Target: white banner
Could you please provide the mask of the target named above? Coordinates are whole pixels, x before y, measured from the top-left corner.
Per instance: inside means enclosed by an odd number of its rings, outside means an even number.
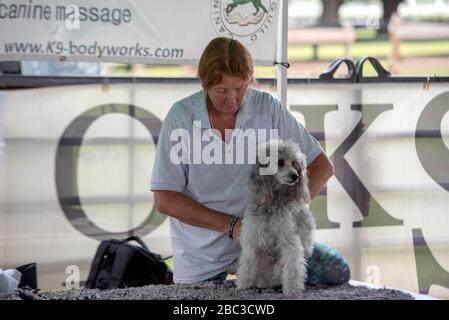
[[[69,265],[80,266],[82,280],[86,279],[90,264],[100,240],[125,236],[130,232],[141,236],[152,250],[165,255],[171,254],[168,221],[155,211],[149,182],[160,125],[174,102],[200,89],[200,83],[167,83],[88,85],[5,91],[4,123],[5,154],[0,166],[0,266],[8,268],[37,261],[41,287],[57,289],[67,276],[64,272]],[[342,252],[351,266],[352,279],[449,298],[449,87],[447,83],[433,84],[426,90],[421,83],[383,84],[289,84],[288,106],[297,118],[320,142],[335,166],[335,174],[311,205],[317,224],[316,238]]]
[[[22,0],[0,0],[0,60],[36,60],[85,61],[157,64],[196,64],[208,41],[219,36],[232,37],[241,41],[249,48],[257,65],[272,65],[275,59],[279,5],[279,0],[191,0],[187,1],[171,0],[97,0],[93,1],[73,0],[38,0],[34,1]]]

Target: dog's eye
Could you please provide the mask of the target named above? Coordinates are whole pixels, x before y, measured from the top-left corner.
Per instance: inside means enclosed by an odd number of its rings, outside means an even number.
[[[278,165],[279,167],[283,167],[284,165],[284,160],[280,159],[279,161],[278,159]]]
[[[298,168],[298,164],[297,161],[293,160],[292,162],[292,166],[296,168],[297,166]]]

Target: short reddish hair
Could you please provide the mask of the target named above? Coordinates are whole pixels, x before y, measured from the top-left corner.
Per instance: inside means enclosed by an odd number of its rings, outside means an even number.
[[[235,76],[246,80],[253,81],[254,77],[254,69],[251,54],[245,46],[237,40],[224,37],[218,37],[209,42],[204,51],[200,59],[198,67],[198,75],[202,83],[203,88],[207,89],[214,85],[219,83],[222,79],[223,74],[230,76]]]

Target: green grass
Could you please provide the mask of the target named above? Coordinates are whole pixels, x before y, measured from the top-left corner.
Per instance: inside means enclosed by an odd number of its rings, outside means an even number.
[[[173,76],[178,76],[183,73],[182,66],[147,66],[145,69],[145,75],[148,76],[168,76],[166,77]]]
[[[256,68],[255,74],[256,72],[256,78],[270,77],[274,77],[275,76],[277,72],[277,68],[275,67],[256,67],[255,70]]]
[[[417,57],[449,55],[449,41],[433,41],[429,42],[405,42],[400,44],[400,53],[402,57]],[[373,41],[371,42],[363,42],[355,43],[352,49],[353,58],[356,59],[361,56],[366,55],[373,56],[377,58],[384,58],[389,57],[391,51],[389,41]],[[327,44],[319,46],[318,51],[318,60],[332,60],[336,57],[343,57],[345,54],[344,45],[333,45]],[[296,45],[288,47],[288,58],[293,61],[296,60],[312,60],[313,56],[313,50],[312,46],[300,45]]]
[[[359,40],[369,40],[373,39],[377,37],[377,31],[373,29],[362,28],[358,28],[356,29],[355,30],[356,34],[356,38]]]
[[[425,43],[427,42],[422,43],[418,42],[409,42],[401,44],[400,49],[401,54],[405,57],[410,56],[433,56],[444,55],[449,56],[449,41],[433,41]]]

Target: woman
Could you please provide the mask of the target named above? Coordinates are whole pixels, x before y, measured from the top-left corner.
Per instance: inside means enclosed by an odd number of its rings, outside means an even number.
[[[253,80],[253,68],[251,54],[239,41],[226,38],[216,38],[207,45],[199,61],[198,74],[204,89],[175,103],[164,120],[159,138],[151,182],[156,208],[170,217],[171,235],[174,260],[174,283],[191,283],[226,278],[225,268],[237,260],[240,254],[239,239],[241,221],[247,202],[247,185],[252,163],[236,161],[243,149],[235,140],[255,132],[261,133],[263,139],[269,139],[274,131],[281,140],[295,140],[307,158],[310,193],[312,200],[333,173],[333,166],[317,142],[295,119],[291,113],[269,94],[248,88]],[[343,283],[349,279],[349,268],[342,255],[323,245],[316,245],[312,256],[309,260],[309,284],[319,283],[334,284]],[[213,160],[227,158],[221,162],[204,159],[204,155],[212,155],[206,151],[214,150]],[[321,261],[319,265],[311,263],[313,259]],[[333,262],[326,266],[326,261]]]

